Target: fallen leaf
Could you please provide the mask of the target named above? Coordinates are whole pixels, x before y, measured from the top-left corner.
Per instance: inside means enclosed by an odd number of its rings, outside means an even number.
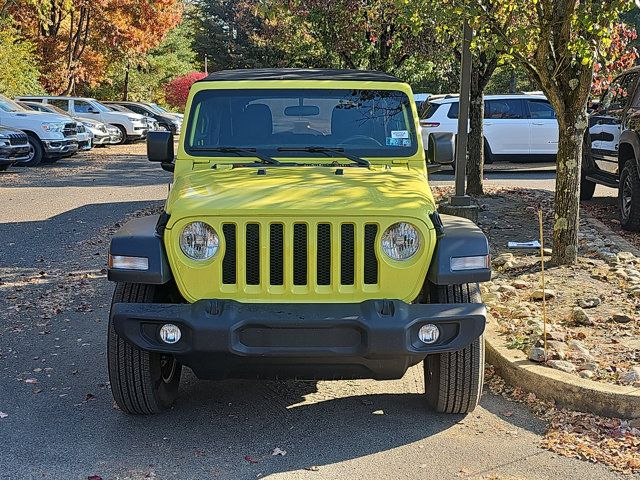
[[[85,401],[95,400],[96,398],[96,396],[90,393],[87,393],[85,397]]]
[[[8,414],[4,412],[1,412],[0,410],[0,419],[4,419],[4,418],[8,417]]]
[[[312,471],[318,471],[321,469],[317,466],[313,465],[314,466],[305,467],[305,470]]]
[[[276,447],[272,452],[272,456],[285,456],[287,452],[283,450],[278,447]]]
[[[87,477],[87,480],[103,480],[101,476],[96,475],[92,475]]]
[[[252,464],[254,464],[258,463],[258,461],[253,459],[251,456],[247,455],[243,458],[248,462]]]
[[[25,380],[25,383],[30,384],[37,384],[38,382],[39,381],[35,378],[29,378]]]
[[[384,415],[384,411],[382,410],[377,410],[372,412],[375,415]]]

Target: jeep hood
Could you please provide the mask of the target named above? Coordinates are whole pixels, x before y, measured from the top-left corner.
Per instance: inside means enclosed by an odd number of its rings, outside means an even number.
[[[165,208],[171,216],[168,228],[179,218],[223,215],[228,216],[264,215],[275,216],[330,216],[385,215],[399,217],[424,218],[427,213],[435,209],[434,201],[425,178],[426,172],[404,166],[390,168],[376,167],[371,169],[355,167],[292,167],[242,168],[223,170],[196,170],[179,176],[172,188]]]

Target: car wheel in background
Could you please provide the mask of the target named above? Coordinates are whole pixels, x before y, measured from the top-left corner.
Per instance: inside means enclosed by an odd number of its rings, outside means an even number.
[[[620,177],[618,198],[621,218],[621,225],[625,230],[636,231],[640,230],[640,179],[635,159],[626,161]]]
[[[484,164],[491,164],[494,162],[494,158],[488,143],[486,139],[484,139]]]
[[[116,127],[120,130],[122,137],[119,143],[117,144],[123,144],[127,143],[127,134],[126,130],[123,126],[119,125],[113,125]]]
[[[8,169],[9,165],[0,165],[0,171],[6,171]]]
[[[17,163],[14,165],[32,167],[39,165],[42,161],[44,157],[44,149],[41,142],[34,134],[28,134],[29,152],[29,159]]]
[[[596,187],[596,183],[585,178],[584,173],[581,178],[580,189],[580,200],[588,200],[592,199]]]

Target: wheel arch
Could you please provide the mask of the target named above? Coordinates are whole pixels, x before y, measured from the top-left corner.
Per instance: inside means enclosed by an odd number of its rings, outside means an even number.
[[[637,165],[640,167],[639,161],[640,155],[640,138],[635,131],[625,131],[621,134],[618,149],[618,172],[621,173],[625,163],[629,160],[635,160]]]

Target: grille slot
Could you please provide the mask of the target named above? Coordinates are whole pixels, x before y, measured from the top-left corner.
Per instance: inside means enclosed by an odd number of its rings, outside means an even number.
[[[260,225],[253,223],[246,225],[246,285],[260,285]]]
[[[378,284],[378,260],[376,256],[375,242],[378,229],[377,225],[373,224],[366,224],[364,231],[364,284]]]
[[[331,285],[331,224],[323,223],[317,225],[317,285]]]
[[[225,241],[225,255],[222,264],[222,284],[234,284],[237,282],[236,275],[237,265],[236,261],[237,255],[236,232],[236,226],[233,224],[223,224],[222,229]]]
[[[284,268],[284,245],[283,224],[270,224],[270,284],[280,286],[284,284],[283,274]]]
[[[355,232],[354,233],[355,228],[353,224],[341,224],[341,263],[340,267],[341,271],[341,285],[354,285],[354,276],[355,244],[354,240]]]
[[[307,246],[307,224],[295,224],[294,227],[293,252],[293,277],[294,285],[307,285],[307,261],[308,257]]]
[[[9,134],[9,141],[10,145],[26,145],[28,142],[28,138],[26,135],[18,134]]]

